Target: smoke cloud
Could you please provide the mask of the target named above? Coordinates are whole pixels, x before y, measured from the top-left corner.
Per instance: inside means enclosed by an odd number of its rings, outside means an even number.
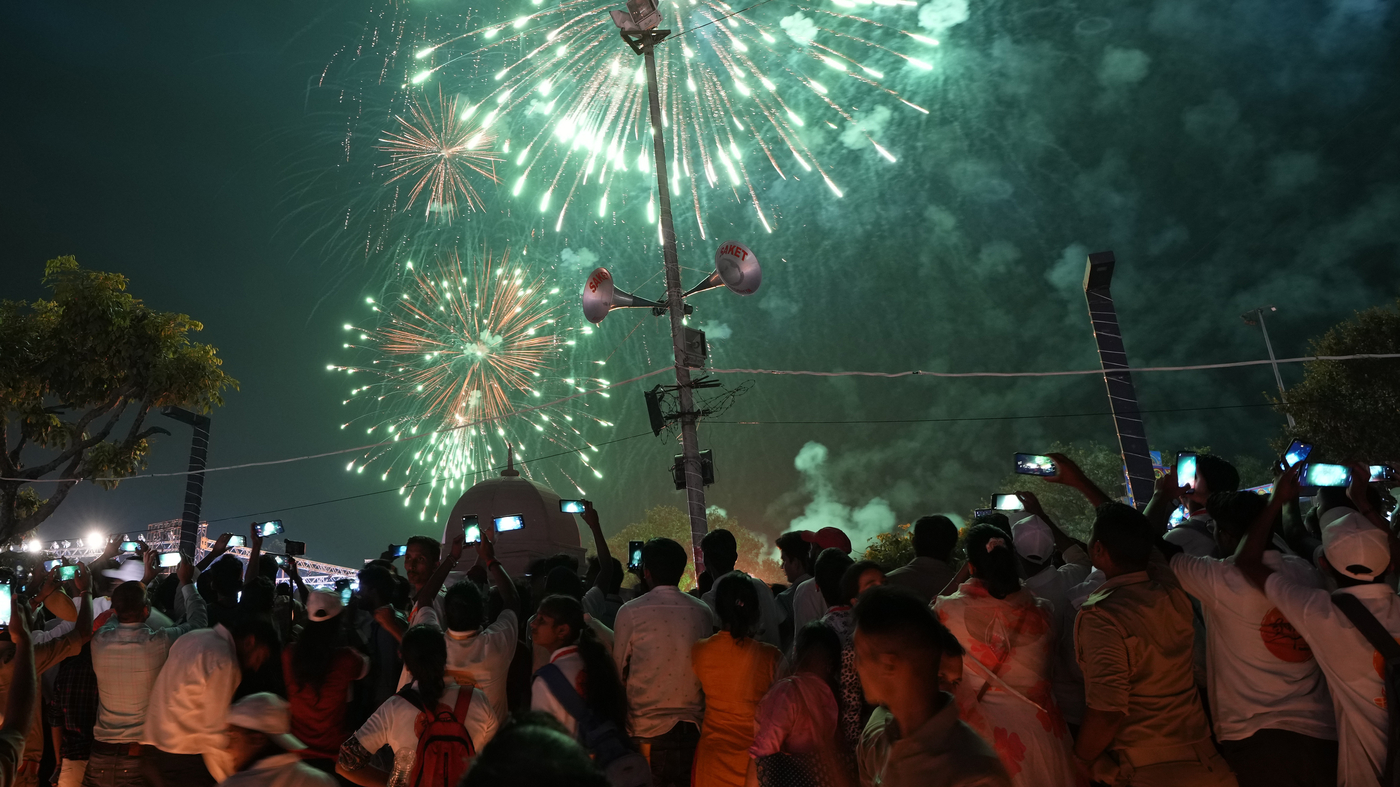
[[[892,532],[896,524],[896,516],[889,503],[883,497],[875,497],[862,504],[851,506],[839,500],[835,486],[829,477],[827,464],[829,452],[825,445],[811,440],[802,446],[794,460],[794,466],[801,475],[804,489],[812,498],[801,514],[790,522],[790,529],[815,531],[825,527],[839,528],[849,536],[855,553],[860,554],[879,534]]]
[[[969,16],[969,8],[967,0],[932,0],[920,7],[918,16],[920,27],[931,32],[940,33],[967,20]]]
[[[892,114],[886,106],[875,105],[870,111],[857,114],[855,126],[849,126],[841,133],[840,141],[847,148],[853,150],[869,147],[870,143],[870,138],[881,139],[890,120]]]
[[[780,22],[780,26],[793,40],[802,45],[810,44],[815,38],[818,32],[816,25],[812,19],[799,12],[783,18]]]
[[[560,252],[560,268],[564,271],[585,272],[592,271],[599,259],[596,253],[586,248],[577,250],[567,247]]]
[[[733,332],[729,325],[722,322],[707,322],[699,327],[706,335],[707,341],[725,340],[732,337]]]

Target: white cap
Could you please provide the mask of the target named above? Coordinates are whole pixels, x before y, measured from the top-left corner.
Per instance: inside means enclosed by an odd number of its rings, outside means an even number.
[[[264,692],[249,695],[230,706],[227,716],[228,724],[265,734],[280,747],[289,751],[299,751],[306,748],[299,740],[290,734],[290,715],[288,702],[273,694]]]
[[[1371,581],[1386,571],[1390,561],[1389,541],[1386,535],[1357,512],[1350,511],[1323,529],[1322,536],[1324,554],[1331,567],[1349,577],[1364,581]]]
[[[1054,553],[1054,537],[1048,525],[1036,515],[1030,515],[1019,521],[1012,526],[1013,541],[1016,552],[1022,557],[1036,563],[1045,563]]]
[[[1351,513],[1355,513],[1355,509],[1348,506],[1334,506],[1321,513],[1318,518],[1320,529],[1324,529],[1342,517]]]
[[[308,618],[313,621],[325,621],[338,616],[344,607],[339,594],[320,590],[309,593],[306,604]]]

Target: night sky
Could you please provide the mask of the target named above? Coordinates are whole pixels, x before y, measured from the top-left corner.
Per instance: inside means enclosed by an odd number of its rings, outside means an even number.
[[[779,216],[770,236],[739,206],[717,209],[719,238],[681,237],[687,284],[700,278],[725,236],[749,242],[765,266],[763,290],[747,299],[721,291],[697,296],[695,322],[709,331],[716,367],[803,370],[1057,371],[1098,365],[1080,286],[1087,252],[1112,249],[1119,260],[1114,290],[1130,359],[1137,366],[1223,362],[1264,358],[1263,340],[1238,315],[1272,303],[1269,330],[1280,357],[1302,355],[1327,326],[1396,297],[1400,252],[1400,64],[1396,4],[1382,0],[1294,0],[1016,3],[970,1],[966,20],[943,30],[934,72],[891,77],[932,113],[891,112],[863,94],[836,95],[900,161],[894,166],[817,129],[809,141],[836,162],[845,199],[809,181],[766,184]],[[382,292],[386,274],[343,226],[346,205],[361,198],[365,184],[335,165],[348,120],[339,85],[318,82],[337,55],[363,37],[378,8],[361,1],[203,4],[8,3],[0,13],[6,186],[0,194],[6,239],[1,297],[36,298],[44,260],[71,253],[85,266],[128,275],[132,292],[155,308],[191,314],[241,385],[213,415],[210,462],[214,467],[333,451],[366,442],[364,430],[341,430],[347,384],[325,365],[344,361],[342,324],[365,317],[364,297]],[[725,384],[754,386],[700,432],[718,467],[708,500],[752,528],[774,535],[806,511],[809,525],[853,515],[861,528],[981,505],[1017,451],[1038,452],[1055,442],[1114,439],[1101,378],[953,381],[724,375]],[[390,493],[294,509],[395,486],[346,471],[344,456],[211,474],[203,508],[215,532],[279,515],[313,558],[349,565],[415,533],[440,534]],[[1207,445],[1228,456],[1267,455],[1282,418],[1264,404],[1275,388],[1267,366],[1220,371],[1140,374],[1136,380],[1153,448]],[[620,283],[655,297],[661,271],[654,227],[618,219],[572,225],[562,233],[509,200],[506,186],[483,191],[488,208],[463,229],[494,244],[502,234],[570,292],[583,283],[575,259],[584,249],[612,268]],[[601,479],[583,484],[613,530],[657,504],[684,505],[668,478],[674,444],[650,437],[641,395],[659,376],[589,405],[617,426],[588,435],[597,442],[642,436],[599,448]],[[127,530],[180,515],[184,479],[135,479],[109,494],[84,486],[39,531],[44,540]],[[587,349],[616,381],[668,365],[666,322],[642,311],[613,313]],[[176,423],[151,454],[152,472],[184,470],[188,431]],[[422,14],[456,13],[456,5],[430,0]],[[957,10],[956,1],[931,0],[932,11]]]

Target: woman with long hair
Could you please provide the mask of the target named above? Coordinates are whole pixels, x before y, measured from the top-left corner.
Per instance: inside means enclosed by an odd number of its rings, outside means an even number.
[[[994,747],[1016,786],[1083,784],[1072,763],[1070,736],[1053,698],[1051,667],[1054,645],[1050,605],[1022,587],[1010,534],[992,524],[976,524],[968,530],[965,544],[971,575],[953,595],[937,598],[934,609],[939,618],[964,647],[962,678],[954,693],[960,716]]]
[[[416,624],[404,634],[400,644],[401,657],[413,681],[409,687],[390,697],[340,748],[336,773],[358,785],[400,787],[407,785],[414,768],[419,741],[420,722],[442,712],[451,712],[466,729],[475,752],[479,751],[490,741],[497,728],[496,716],[489,701],[478,688],[461,688],[450,678],[446,677],[447,650],[444,634],[434,626]],[[385,745],[390,746],[394,754],[393,772],[386,773],[369,764],[372,755]],[[470,691],[470,698],[459,703],[460,693]]]
[[[297,641],[282,652],[282,664],[289,705],[292,734],[308,747],[300,753],[307,764],[333,775],[338,752],[351,731],[346,727],[347,697],[353,682],[365,676],[368,670],[368,659],[348,643],[340,596],[336,593],[317,591],[308,595],[306,622]]]
[[[529,624],[533,645],[550,652],[549,662],[562,673],[596,719],[612,723],[622,736],[627,736],[629,728],[627,696],[613,659],[595,633],[585,622],[583,606],[579,600],[569,595],[558,594],[545,597]],[[570,734],[579,739],[578,721],[555,696],[544,677],[535,677],[532,688],[530,709],[549,713],[559,720]]]
[[[749,748],[754,745],[755,719],[759,703],[772,685],[782,654],[777,648],[753,639],[760,616],[759,600],[754,584],[746,574],[734,570],[715,582],[715,610],[720,622],[720,632],[695,644],[692,649],[692,664],[706,697],[700,737],[694,760],[691,783],[693,787],[743,787],[749,768]]]

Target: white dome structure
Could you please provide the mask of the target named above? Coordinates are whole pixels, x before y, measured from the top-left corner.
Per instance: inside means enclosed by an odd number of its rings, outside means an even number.
[[[495,554],[512,576],[520,577],[532,561],[561,553],[570,555],[582,562],[586,550],[582,545],[579,521],[576,515],[560,512],[560,496],[547,487],[523,477],[513,468],[513,458],[508,458],[508,465],[499,477],[482,480],[463,493],[453,507],[444,525],[443,544],[447,543],[463,529],[463,516],[475,515],[483,532],[490,533],[495,545]],[[494,523],[498,518],[520,516],[524,525],[516,530],[497,532]],[[462,568],[471,567],[477,560],[467,552],[461,564]]]

